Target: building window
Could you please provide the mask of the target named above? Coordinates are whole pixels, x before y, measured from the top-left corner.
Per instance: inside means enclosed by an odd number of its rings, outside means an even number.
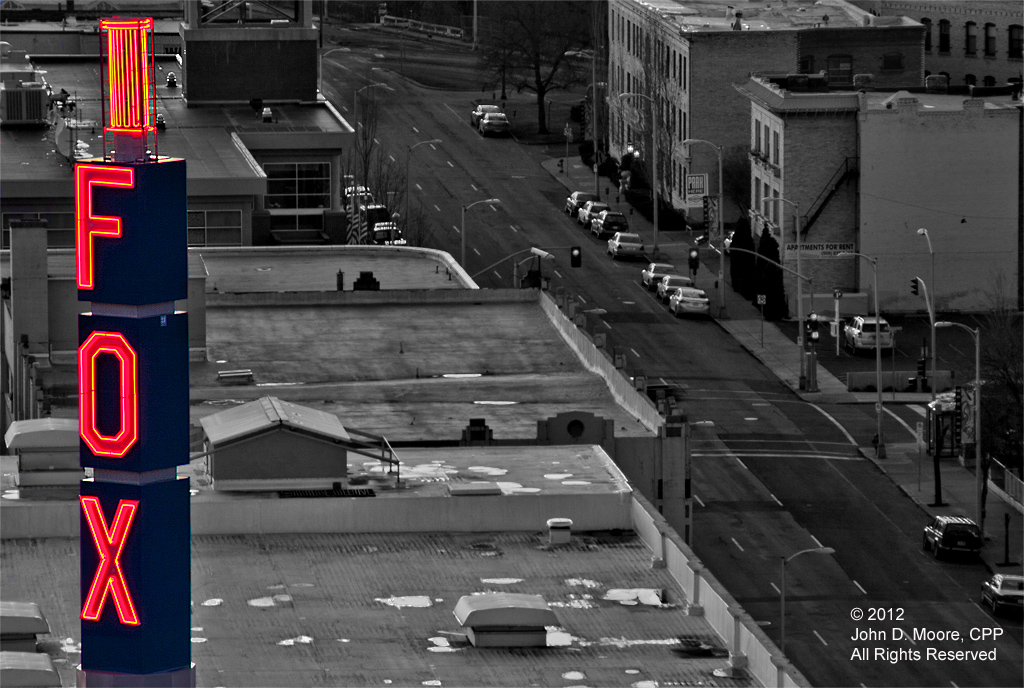
[[[754,208],[757,213],[762,214],[764,211],[761,205],[761,188],[759,180],[755,179],[752,185],[754,192]]]
[[[949,21],[944,19],[939,21],[939,39],[938,52],[946,54],[950,53],[950,30],[951,26]]]
[[[1024,26],[1018,25],[1010,25],[1009,30],[1008,57],[1011,59],[1020,59],[1024,58]]]
[[[760,152],[761,148],[761,125],[759,120],[755,119],[754,124],[753,130],[754,135],[753,150],[756,152]]]
[[[684,55],[683,59],[682,76],[682,87],[684,91],[687,89],[687,59]]]
[[[967,74],[964,78],[965,84],[969,86],[976,85],[977,80],[975,74]]]
[[[996,26],[992,23],[986,23],[984,29],[984,55],[987,57],[996,57]]]
[[[267,176],[267,192],[264,199],[266,209],[330,208],[330,164],[326,162],[304,162],[298,163],[276,162],[267,162],[262,165]]]
[[[779,132],[772,132],[772,162],[777,166],[779,165],[779,161],[780,155],[779,151],[780,145],[780,137]]]
[[[188,246],[242,246],[242,212],[238,210],[190,210],[187,214],[188,238]]]
[[[983,79],[983,86],[989,88],[996,86],[996,78],[990,75],[986,75]]]
[[[42,213],[31,212],[27,213],[2,213],[2,236],[0,236],[0,249],[10,249],[10,229],[12,220],[27,221],[34,221],[45,220],[47,224],[45,230],[47,234],[47,248],[74,248],[76,244],[75,239],[75,216],[73,212],[46,212]]]
[[[928,18],[921,18],[920,23],[925,27],[924,38],[924,48],[926,52],[930,52],[932,49],[932,21]]]
[[[764,155],[765,159],[768,159],[770,151],[769,152],[770,142],[770,131],[769,127],[767,123],[765,123],[763,128],[764,130]]]
[[[831,85],[851,85],[853,76],[852,57],[848,55],[834,55],[827,58],[827,66],[828,83]]]
[[[902,71],[904,68],[904,59],[902,53],[888,53],[883,55],[882,68],[883,71]]]
[[[977,55],[977,26],[975,22],[967,22],[965,26],[966,31],[965,36],[965,54],[969,56]]]
[[[776,225],[780,225],[779,219],[780,209],[781,203],[777,200],[779,197],[779,192],[777,189],[773,191],[773,203],[771,204],[772,208],[772,220]],[[766,197],[767,195],[767,188],[766,190]]]
[[[810,74],[814,72],[814,55],[806,55],[800,58],[799,67],[799,72],[803,74]]]

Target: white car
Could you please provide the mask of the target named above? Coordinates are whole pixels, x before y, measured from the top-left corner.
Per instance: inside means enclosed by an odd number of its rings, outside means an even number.
[[[651,262],[641,273],[641,283],[649,291],[653,291],[656,287],[658,282],[666,275],[677,274],[675,266],[667,263],[655,263]]]
[[[614,236],[608,240],[607,249],[607,253],[615,259],[625,256],[638,257],[644,257],[644,246],[642,238],[638,234],[632,233],[616,232]]]
[[[487,114],[497,114],[502,112],[500,106],[493,104],[480,104],[470,113],[470,124],[473,128],[477,128],[481,119]]]
[[[694,287],[693,281],[690,277],[682,275],[665,275],[657,284],[656,291],[658,299],[666,304],[676,289],[683,287]]]
[[[577,216],[577,222],[587,228],[589,228],[591,221],[600,213],[607,210],[610,210],[610,206],[606,203],[598,201],[588,201],[579,210]]]
[[[710,311],[710,302],[708,297],[703,290],[692,287],[680,287],[673,292],[669,299],[669,310],[677,317],[683,314],[692,315],[709,315]]]
[[[873,350],[876,346],[876,335],[878,348],[887,349],[893,347],[893,335],[886,320],[876,316],[853,316],[846,323],[844,327],[844,339],[846,347],[855,352],[866,349]]]
[[[981,596],[982,602],[991,606],[993,613],[997,613],[1001,608],[1020,610],[1024,607],[1024,576],[1007,574],[995,574],[987,581],[982,584],[982,592]]]

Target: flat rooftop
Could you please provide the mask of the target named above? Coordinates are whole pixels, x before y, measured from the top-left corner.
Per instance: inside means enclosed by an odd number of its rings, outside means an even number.
[[[176,63],[162,59],[156,62],[157,113],[164,115],[167,129],[156,134],[159,155],[186,158],[190,195],[209,193],[200,182],[211,180],[233,180],[241,185],[236,191],[248,190],[253,193],[266,182],[246,149],[245,142],[248,137],[269,134],[290,134],[297,149],[309,145],[310,136],[324,143],[320,148],[338,148],[352,130],[348,123],[325,104],[271,104],[275,122],[263,123],[258,113],[245,105],[187,108],[180,87],[166,87],[167,71],[181,72]],[[82,158],[102,154],[102,105],[99,61],[47,59],[33,63],[56,94],[63,88],[77,104],[71,124],[76,128],[77,151]],[[57,151],[53,127],[4,128],[0,133],[4,151],[0,164],[0,175],[6,184],[15,183],[14,192],[4,192],[8,197],[24,190],[18,183],[35,182],[64,182],[70,194],[72,177],[72,163]]]
[[[680,593],[666,569],[651,569],[651,552],[631,531],[575,533],[572,544],[548,550],[545,533],[500,533],[358,534],[192,537],[192,655],[199,685],[292,686],[527,686],[616,685],[649,688],[659,685],[718,685],[711,672],[727,663],[724,648],[704,617],[690,617],[678,603]],[[65,685],[74,685],[74,666],[80,658],[79,577],[77,539],[4,540],[4,568],[23,575],[5,575],[4,599],[37,601],[53,630],[43,643],[53,652]],[[561,626],[548,628],[548,648],[478,649],[468,645],[452,612],[460,597],[485,591],[541,594],[557,614]],[[693,651],[701,642],[710,647],[712,656],[698,657]],[[728,686],[755,685],[750,679],[727,679]]]
[[[778,0],[737,3],[732,0],[636,0],[638,4],[651,8],[686,32],[731,31],[737,17],[730,11],[738,11],[743,15],[740,19],[743,30],[754,31],[817,28],[855,28],[864,26],[864,18],[870,14],[848,3],[820,3],[813,0],[791,0],[785,3]],[[904,17],[872,17],[870,21],[874,27],[909,25],[916,25],[914,21]]]

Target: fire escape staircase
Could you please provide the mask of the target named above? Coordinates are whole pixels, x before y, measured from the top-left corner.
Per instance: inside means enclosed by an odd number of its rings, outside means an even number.
[[[819,195],[812,204],[802,219],[802,234],[806,235],[811,226],[819,217],[828,203],[833,197],[842,184],[852,179],[856,179],[859,174],[859,157],[847,157],[824,187]]]

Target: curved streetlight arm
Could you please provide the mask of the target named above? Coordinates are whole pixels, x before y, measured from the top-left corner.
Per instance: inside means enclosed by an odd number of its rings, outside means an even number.
[[[463,206],[463,211],[468,210],[477,205],[484,203],[501,203],[500,199],[494,198],[490,198],[476,201],[467,205]]]
[[[460,232],[461,238],[461,259],[460,263],[465,269],[466,261],[466,236],[465,219],[466,211],[477,205],[484,203],[501,203],[500,199],[493,198],[476,201],[467,205],[462,206],[461,211],[461,228]]]
[[[814,548],[811,548],[799,551],[785,559],[786,563],[801,555],[809,553],[824,554],[831,554],[835,552],[835,549],[831,547],[818,547]]]
[[[813,284],[813,278],[802,275],[795,270],[787,267],[762,255],[750,250],[733,247],[729,247],[730,252],[734,251],[748,254],[770,263],[806,281],[810,284]],[[722,253],[712,245],[708,244],[708,246],[720,254]]]
[[[786,565],[795,558],[801,555],[809,553],[826,554],[831,554],[835,552],[834,548],[830,547],[817,547],[799,551],[788,557],[780,556],[781,562],[780,610],[780,651],[785,656],[785,603],[786,581]]]

